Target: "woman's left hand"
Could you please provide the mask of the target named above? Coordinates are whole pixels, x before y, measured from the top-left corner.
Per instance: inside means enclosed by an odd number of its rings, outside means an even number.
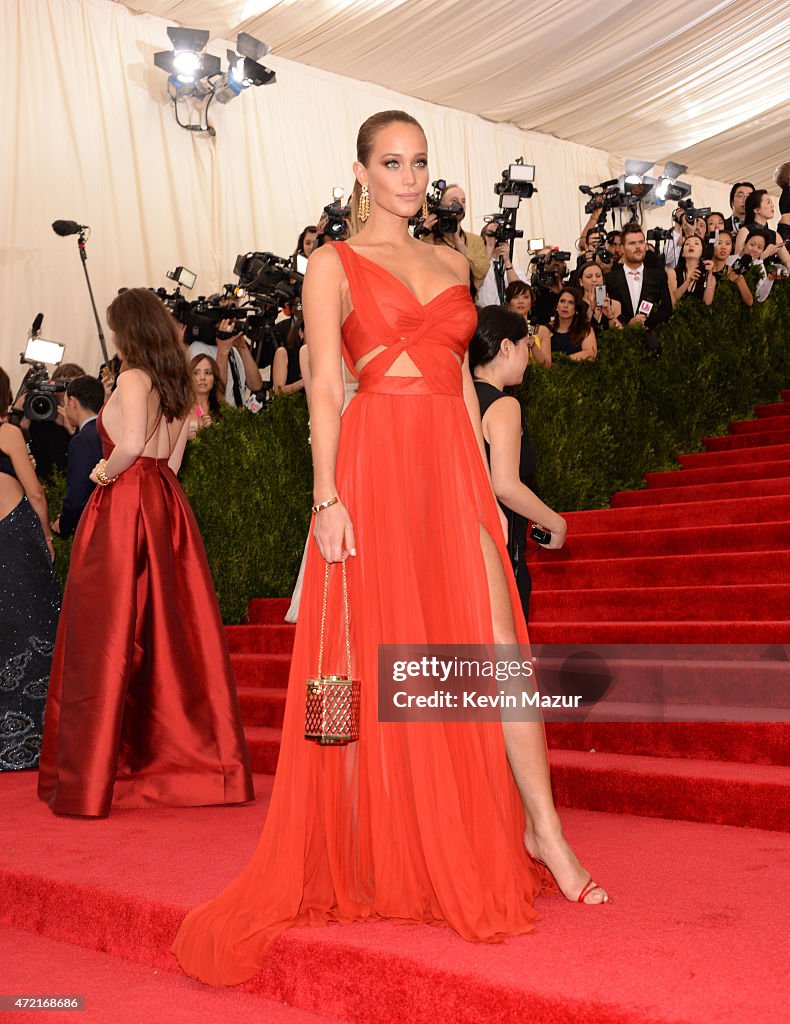
[[[96,464],[90,474],[89,478],[93,483],[98,484],[97,471],[105,465],[105,460],[103,459]]]

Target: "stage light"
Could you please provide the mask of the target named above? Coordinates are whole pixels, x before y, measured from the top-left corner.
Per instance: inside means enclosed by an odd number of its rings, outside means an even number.
[[[214,84],[214,98],[221,103],[228,103],[239,95],[243,89],[273,83],[276,79],[276,73],[257,62],[271,50],[267,44],[246,33],[240,33],[237,39],[236,52],[226,51],[229,67],[228,73],[224,75]]]
[[[226,104],[237,97],[246,88],[268,84],[276,80],[275,72],[257,62],[271,50],[268,45],[247,33],[240,33],[237,38],[236,52],[226,51],[229,64],[227,73],[221,73],[221,63],[219,58],[203,52],[209,38],[209,31],[168,27],[167,32],[174,50],[154,53],[154,64],[168,74],[168,86],[177,123],[186,130],[214,135],[215,131],[208,121],[208,108],[213,100]],[[178,101],[188,97],[201,101],[199,124],[183,123],[179,117]]]

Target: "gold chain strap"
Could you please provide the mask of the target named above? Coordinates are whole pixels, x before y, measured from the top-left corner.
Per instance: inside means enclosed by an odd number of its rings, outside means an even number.
[[[327,560],[325,564],[325,575],[322,608],[321,628],[318,665],[318,679],[322,674],[324,640],[330,572],[330,564]],[[345,635],[347,662],[347,678],[352,679],[351,666],[350,635],[347,586],[346,564],[342,561],[343,592],[345,627]]]

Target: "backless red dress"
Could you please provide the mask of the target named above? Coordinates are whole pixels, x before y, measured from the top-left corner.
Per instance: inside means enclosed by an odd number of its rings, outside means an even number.
[[[342,328],[344,358],[351,368],[368,352],[385,345],[360,371],[358,393],[342,417],[336,472],[337,489],[354,525],[357,555],[347,560],[353,675],[362,681],[360,740],[345,747],[320,747],[304,739],[305,681],[316,673],[325,561],[310,537],[276,779],[262,838],[250,865],[225,891],[187,916],[172,948],[187,974],[215,985],[234,985],[258,973],[271,940],[289,926],[384,919],[449,925],[466,939],[492,941],[531,930],[537,918],[532,901],[541,889],[557,891],[549,874],[529,858],[523,843],[524,811],[506,757],[500,722],[405,723],[379,722],[377,704],[377,651],[379,643],[493,643],[493,632],[487,575],[480,540],[481,523],[496,543],[508,584],[519,643],[527,643],[527,631],[490,484],[463,396],[461,363],[477,320],[467,286],[450,286],[424,306],[400,280],[344,243],[335,245],[348,279],[353,307]],[[326,621],[333,626],[325,656],[325,671],[345,669],[342,591],[334,566]],[[405,350],[422,376],[386,376],[386,370]]]
[[[141,457],[110,486],[96,488],[80,519],[74,541],[53,659],[45,716],[37,793],[56,813],[105,817],[112,807],[187,806],[245,802],[253,799],[252,778],[231,663],[210,571],[195,516],[166,458]],[[106,459],[114,447],[102,424],[100,413],[97,425]]]

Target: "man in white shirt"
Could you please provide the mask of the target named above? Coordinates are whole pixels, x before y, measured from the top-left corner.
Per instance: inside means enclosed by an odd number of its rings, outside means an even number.
[[[499,305],[501,301],[497,285],[495,262],[502,261],[502,267],[504,275],[503,283],[504,289],[511,283],[518,280],[527,283],[527,278],[523,271],[515,268],[511,262],[508,242],[496,245],[497,224],[493,222],[484,225],[481,235],[486,247],[486,255],[491,262],[486,276],[477,293],[475,301],[478,306]]]
[[[231,405],[242,407],[247,403],[250,391],[256,391],[264,386],[260,371],[255,362],[243,332],[227,337],[222,337],[234,329],[235,321],[225,320],[218,325],[215,346],[201,341],[192,342],[186,351],[190,360],[197,355],[208,355],[216,360],[225,389],[225,400]]]

